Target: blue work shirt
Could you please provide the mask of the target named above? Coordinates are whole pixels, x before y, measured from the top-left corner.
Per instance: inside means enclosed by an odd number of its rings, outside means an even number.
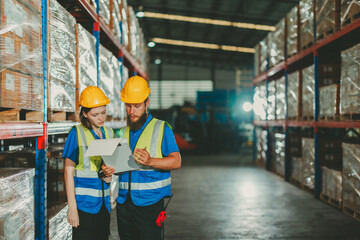
[[[174,135],[170,127],[166,124],[165,125],[164,130],[164,134],[162,144],[162,153],[164,157],[167,157],[170,153],[175,152],[179,152],[179,149],[176,143]],[[137,142],[139,138],[145,127],[150,121],[153,118],[151,114],[148,114],[148,116],[145,122],[141,128],[135,131],[130,130],[130,147],[133,152]]]
[[[67,138],[65,144],[62,157],[64,158],[68,158],[74,162],[75,162],[76,166],[79,162],[78,158],[79,152],[78,141],[77,137],[77,133],[75,127],[73,127],[69,133]],[[95,139],[100,139],[100,138],[91,128],[91,131]],[[102,134],[105,139],[105,134],[104,129],[105,128],[101,127]]]

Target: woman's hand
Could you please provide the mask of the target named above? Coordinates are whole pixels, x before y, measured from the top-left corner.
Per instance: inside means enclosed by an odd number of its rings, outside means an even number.
[[[105,176],[109,177],[113,175],[115,172],[115,168],[109,166],[103,165],[100,167],[102,168],[102,172],[104,172]]]
[[[110,176],[102,178],[103,181],[108,184],[112,182],[112,176]]]
[[[69,224],[73,227],[77,228],[79,225],[79,221],[78,210],[73,208],[70,208],[69,206],[67,219]]]

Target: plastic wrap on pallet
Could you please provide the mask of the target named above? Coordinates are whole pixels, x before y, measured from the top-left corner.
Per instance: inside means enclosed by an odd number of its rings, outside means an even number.
[[[351,48],[341,52],[341,76],[340,99],[341,99],[340,104],[340,114],[360,114],[360,44],[359,44]]]
[[[277,133],[274,135],[275,139],[275,160],[275,168],[276,172],[282,176],[285,176],[285,135],[281,133]]]
[[[48,69],[50,76],[50,87],[49,91],[50,103],[49,109],[63,111],[75,111],[75,76],[76,72],[75,65],[76,42],[75,27],[76,21],[74,17],[56,1],[50,1],[50,15],[49,19],[50,23],[49,30],[50,34],[50,38],[49,42],[50,46],[49,69]]]
[[[288,74],[288,90],[287,94],[288,102],[288,106],[287,113],[289,118],[293,118],[297,117],[298,111],[298,98],[299,78],[299,72],[295,71],[297,72],[295,72]]]
[[[314,9],[313,0],[301,0],[299,4],[300,4],[300,41],[300,45],[301,49],[305,49],[312,45],[314,40],[314,26],[313,28],[314,20]]]
[[[267,109],[267,119],[270,120],[275,120],[276,118],[276,85],[275,81],[272,81],[268,83],[268,97],[267,102],[268,100]]]
[[[43,111],[42,82],[42,56],[41,33],[41,0],[32,1],[28,0],[21,1],[15,0],[0,1],[0,15],[1,19],[0,28],[0,75],[1,85],[0,106],[3,107]],[[38,91],[37,87],[41,87],[40,91],[41,98],[36,94]]]
[[[111,10],[110,5],[110,0],[99,0],[99,14],[101,18],[102,18],[106,25],[109,25],[110,23]]]
[[[335,1],[337,0],[316,0],[316,30],[317,38],[322,38],[327,35],[334,32],[339,28],[339,26],[335,26],[335,24],[339,24],[341,22],[339,21],[340,13],[335,13]],[[337,22],[335,19],[338,18]]]
[[[303,163],[302,161],[303,167],[303,171],[302,176],[303,174],[302,184],[307,187],[311,189],[314,189],[314,180],[315,172],[314,168],[315,154],[314,139],[310,138],[303,138],[302,141],[302,157]]]
[[[16,169],[4,168],[0,170],[0,239],[20,239],[29,240],[34,239],[35,229],[34,220],[35,216],[34,199],[34,181],[35,169]]]
[[[120,25],[121,23],[121,19],[120,4],[119,0],[113,0],[113,4],[112,19],[112,32],[113,32],[115,36],[118,40],[120,42],[121,37],[122,37]]]
[[[360,1],[358,0],[341,0],[341,26],[345,26],[352,22],[355,18],[356,19],[360,17]]]
[[[285,107],[286,109],[285,98],[285,78],[284,76],[279,79],[275,81],[276,85],[276,119],[285,119]]]
[[[263,73],[267,71],[268,65],[268,43],[267,36],[266,38],[259,42],[260,46],[260,73]]]
[[[137,56],[137,49],[139,41],[139,36],[138,32],[139,26],[138,20],[132,7],[128,6],[127,11],[128,22],[129,32],[128,31],[129,39],[129,44],[128,48],[131,54],[135,57]]]
[[[255,49],[254,58],[254,72],[255,76],[258,76],[260,73],[259,65],[260,55],[260,44],[257,44],[254,49]]]
[[[336,112],[336,93],[337,85],[335,84],[331,85],[325,86],[324,87],[320,87],[320,113],[320,117],[334,117],[334,116]]]
[[[79,92],[81,93],[86,87],[91,86],[97,86],[96,53],[96,38],[91,34],[83,27],[79,24],[76,24],[78,33],[77,38],[78,56],[77,56],[79,67],[77,72],[79,81]]]
[[[315,80],[314,79],[315,75],[314,74],[314,65],[310,65],[312,66],[306,68],[302,70],[303,78],[303,91],[302,89],[303,97],[302,107],[303,109],[303,116],[306,117],[313,117],[314,115],[314,103],[315,97],[314,92],[315,94],[314,84]]]
[[[290,158],[291,164],[291,171],[290,175],[291,179],[300,184],[303,182],[303,162],[302,157],[292,157]]]
[[[115,104],[111,99],[115,98],[114,93],[114,70],[112,60],[113,54],[100,44],[99,57],[99,64],[100,72],[99,70],[100,78],[99,87],[104,91],[105,95],[109,98],[111,102],[107,106],[107,115],[109,116],[113,116],[114,112],[114,104]]]
[[[337,171],[326,167],[322,167],[322,175],[321,173],[322,179],[322,188],[321,193],[331,199],[341,202],[342,198],[342,173],[341,171]]]
[[[298,7],[296,5],[295,7],[291,9],[291,10],[287,15],[287,25],[288,23],[287,32],[287,55],[290,56],[294,55],[294,54],[298,53],[297,47],[299,43],[298,42],[298,14],[297,16],[298,11]]]
[[[256,161],[257,165],[265,166],[266,160],[267,142],[267,131],[262,129],[256,128],[257,152],[257,154]]]
[[[121,74],[120,72],[121,64],[116,57],[112,56],[112,60],[111,58],[114,76],[113,78],[114,82],[114,91],[113,98],[111,99],[114,103],[114,112],[113,117],[116,118],[120,118],[121,106],[121,101],[119,96],[121,95]]]
[[[128,68],[123,65],[122,66],[122,81],[121,85],[122,87],[124,86],[126,82],[129,77],[129,72]],[[125,103],[121,101],[120,110],[120,119],[125,119],[126,117]]]
[[[128,47],[129,43],[129,29],[128,25],[127,8],[127,0],[120,0],[120,10],[121,16],[122,34],[122,44],[126,47]]]
[[[269,67],[273,67],[274,66],[278,63],[285,60],[285,50],[284,52],[285,46],[285,19],[282,19],[275,27],[275,31],[269,33],[268,36],[268,42],[269,52],[268,50],[269,56]]]
[[[343,176],[342,174],[343,180],[343,207],[346,207],[360,214],[360,154],[360,144],[353,144],[343,143]]]
[[[255,119],[266,120],[267,103],[266,88],[266,84],[264,83],[262,83],[255,87],[254,96],[254,108]]]
[[[68,206],[66,205],[65,207],[56,214],[50,218],[48,222],[49,232],[49,240],[65,240],[72,239],[72,229],[71,225],[67,222]]]

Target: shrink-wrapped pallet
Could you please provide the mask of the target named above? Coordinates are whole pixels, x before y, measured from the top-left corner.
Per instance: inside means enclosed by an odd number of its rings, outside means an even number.
[[[340,98],[340,114],[360,114],[360,44],[359,44],[351,48],[341,52],[341,57],[342,61],[341,66],[341,75]]]
[[[275,81],[276,87],[276,119],[285,119],[285,110],[286,106],[285,101],[286,101],[285,96],[286,95],[285,88],[285,77],[281,77],[281,78]]]
[[[314,70],[314,65],[310,65],[312,66],[306,68],[302,70],[303,82],[303,89],[302,91],[303,95],[303,99],[302,106],[303,110],[302,112],[304,117],[313,117],[314,115],[314,105],[315,95],[314,82],[315,84],[314,75],[315,77]]]
[[[268,36],[268,42],[269,52],[268,50],[269,56],[269,66],[270,68],[274,66],[280,62],[285,60],[285,19],[283,19],[279,21],[279,22],[275,27],[275,31],[269,33]]]
[[[287,26],[288,24],[287,31],[287,54],[288,56],[292,56],[297,53],[298,53],[299,44],[301,44],[298,41],[298,6],[296,6],[291,9],[291,10],[287,15]]]
[[[260,83],[255,87],[254,96],[254,101],[253,108],[255,115],[255,119],[266,120],[267,102],[266,84],[264,83]]]
[[[331,199],[341,202],[342,200],[342,173],[341,171],[337,171],[326,167],[322,167],[321,175],[322,179],[322,186],[321,193]]]
[[[279,175],[284,176],[285,174],[285,135],[281,133],[275,133],[274,138],[275,136],[275,148],[274,150],[275,152],[273,160],[275,164],[275,170]]]
[[[269,62],[268,55],[268,49],[269,51],[268,45],[268,41],[267,36],[266,38],[259,42],[260,48],[260,73],[263,73],[267,71],[268,69],[268,60]]]
[[[49,43],[50,47],[49,65],[49,99],[49,106],[51,110],[74,112],[75,110],[75,86],[76,66],[75,62],[76,44],[75,26],[76,22],[75,18],[56,1],[50,1],[49,30],[50,36]]]
[[[302,166],[303,171],[302,174],[302,184],[310,189],[314,189],[315,183],[314,181],[315,177],[315,171],[314,166],[315,158],[315,154],[314,139],[310,138],[303,138],[302,141],[302,161],[303,159]]]
[[[343,176],[342,174],[343,180],[343,206],[352,210],[360,214],[360,154],[360,144],[353,144],[343,143]]]
[[[121,43],[127,48],[129,45],[129,30],[127,12],[127,0],[120,0],[120,10],[121,16],[122,34]]]
[[[114,104],[114,112],[113,117],[116,118],[120,118],[121,106],[121,101],[119,96],[121,95],[121,82],[122,80],[120,67],[121,69],[121,64],[113,55],[112,57],[112,64],[114,76],[113,78],[114,82],[114,92],[112,100]]]
[[[358,0],[341,0],[341,26],[344,27],[360,17],[360,1]]]
[[[300,4],[300,46],[303,50],[307,48],[312,45],[313,45],[314,39],[314,26],[313,28],[314,20],[314,9],[313,0],[301,0],[299,4]]]
[[[64,208],[62,204],[59,206],[55,206],[49,209],[48,210],[49,219],[48,222],[48,228],[49,240],[65,240],[72,239],[72,226],[68,223],[67,218],[68,210],[68,206],[67,204]],[[58,209],[61,208],[63,209]]]
[[[319,116],[322,117],[334,117],[336,113],[336,99],[337,87],[336,83],[331,85],[325,86],[324,87],[320,87],[319,91],[320,93],[320,111]]]
[[[297,72],[295,72],[288,74],[288,90],[287,94],[288,102],[288,106],[287,110],[288,118],[296,118],[298,115],[298,99],[299,79],[299,72],[295,71]]]
[[[77,51],[78,55],[77,57],[78,63],[78,67],[77,72],[79,84],[79,93],[81,93],[86,87],[91,86],[97,86],[97,74],[96,51],[96,38],[91,34],[83,27],[79,24],[76,24],[77,30],[77,42],[78,42],[77,46],[78,50]]]
[[[272,81],[268,83],[268,87],[267,110],[267,120],[275,120],[276,118],[276,85],[275,81]]]
[[[338,30],[340,25],[340,15],[339,10],[341,9],[336,9],[340,6],[335,3],[341,0],[316,0],[316,29],[317,39],[321,39]]]
[[[129,72],[128,68],[124,66],[124,64],[123,63],[121,67],[122,80],[121,84],[122,88],[120,89],[122,89],[129,77]],[[125,103],[121,101],[120,110],[120,119],[124,119],[126,118],[126,114]]]
[[[256,161],[257,165],[264,166],[265,166],[266,162],[267,143],[267,131],[262,129],[256,128],[256,136],[257,156]]]
[[[109,116],[113,116],[114,112],[114,106],[115,102],[111,101],[114,97],[114,71],[112,59],[113,59],[113,55],[111,52],[101,45],[100,44],[99,57],[99,72],[100,76],[99,87],[103,90],[105,94],[110,100],[111,102],[107,106],[107,115]]]
[[[253,48],[255,49],[254,58],[254,72],[255,76],[258,76],[260,73],[260,64],[259,66],[260,62],[260,45],[259,43]]]
[[[140,27],[139,26],[138,20],[132,7],[128,6],[127,10],[128,26],[129,30],[128,34],[129,38],[129,42],[128,49],[132,55],[133,56],[136,58],[137,57],[139,42],[139,33],[138,31]]]
[[[42,56],[41,33],[41,0],[32,1],[28,0],[21,1],[15,0],[8,0],[4,1],[0,1],[0,15],[1,19],[0,26],[0,64],[1,96],[0,107],[16,108],[43,111],[43,100],[42,93],[43,89],[42,74]]]
[[[99,14],[101,18],[104,22],[105,24],[109,26],[110,24],[110,20],[112,12],[112,8],[113,0],[99,0]]]
[[[120,43],[122,35],[120,26],[121,22],[120,2],[120,1],[121,0],[113,0],[113,5],[112,18],[112,22],[110,23],[112,31],[119,42]]]
[[[16,169],[4,168],[0,170],[0,239],[15,239],[32,240],[35,236],[35,227],[34,220],[35,216],[34,201],[35,198],[34,193],[34,181],[35,169]]]

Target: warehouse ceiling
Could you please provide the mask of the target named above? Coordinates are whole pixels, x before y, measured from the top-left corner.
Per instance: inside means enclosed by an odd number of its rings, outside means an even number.
[[[299,1],[295,0],[189,0],[128,0],[128,5],[132,6],[136,13],[140,11],[187,16],[192,17],[258,24],[275,26]],[[141,17],[139,21],[144,33],[146,41],[150,41],[154,38],[158,38],[225,45],[253,48],[257,43],[265,37],[268,32],[263,30],[258,30],[208,24],[162,19],[147,17]],[[185,65],[204,67],[213,67],[227,69],[237,67],[250,66],[253,61],[253,54],[237,52],[199,48],[179,46],[158,43],[155,47],[149,49],[150,61],[153,62],[157,59],[161,59],[162,63]]]

